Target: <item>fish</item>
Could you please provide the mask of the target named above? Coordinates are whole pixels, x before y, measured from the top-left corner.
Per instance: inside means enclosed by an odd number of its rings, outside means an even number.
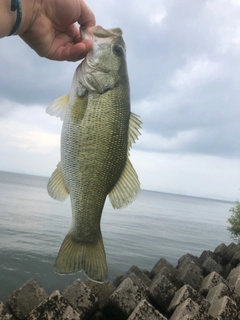
[[[63,122],[61,136],[61,159],[48,182],[47,189],[50,196],[56,200],[63,201],[70,195],[72,214],[72,221],[71,226],[61,246],[54,265],[55,272],[59,274],[73,274],[82,270],[91,279],[98,282],[108,281],[108,271],[106,257],[100,225],[102,213],[107,195],[114,209],[126,207],[135,200],[140,190],[140,184],[138,176],[129,159],[131,145],[139,138],[142,123],[140,117],[130,111],[130,90],[126,59],[126,48],[121,28],[105,29],[100,26],[80,28],[82,38],[92,40],[92,48],[78,66],[74,74],[69,94],[56,99],[47,108],[47,114],[59,117]]]

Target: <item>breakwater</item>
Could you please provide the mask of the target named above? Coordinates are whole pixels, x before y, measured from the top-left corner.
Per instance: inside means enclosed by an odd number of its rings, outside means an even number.
[[[48,295],[35,279],[30,279],[11,295],[4,303],[0,301],[0,320],[10,320],[61,319],[86,320],[180,320],[240,320],[240,246],[233,243],[227,246],[221,243],[214,251],[203,251],[199,257],[187,254],[180,258],[175,268],[169,262],[162,258],[153,266],[152,270],[142,270],[133,265],[126,274],[118,276],[114,281],[101,284],[88,280],[84,282],[79,279],[61,293],[57,290]]]

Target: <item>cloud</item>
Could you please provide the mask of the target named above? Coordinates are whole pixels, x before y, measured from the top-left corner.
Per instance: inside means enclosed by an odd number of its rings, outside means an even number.
[[[0,118],[0,132],[1,160],[0,165],[2,170],[19,172],[32,173],[48,176],[60,160],[60,143],[61,121],[56,121],[57,119],[47,115],[43,107],[39,106],[34,106],[28,107],[18,104],[9,115],[3,118]]]
[[[240,4],[238,0],[204,0],[200,1],[184,0],[180,1],[170,0],[136,0],[130,1],[103,0],[99,2],[89,0],[88,4],[96,15],[97,23],[107,28],[121,27],[127,47],[127,59],[131,90],[132,111],[140,115],[143,122],[142,136],[134,149],[143,159],[137,158],[137,162],[157,161],[171,177],[172,172],[183,179],[184,163],[192,170],[192,175],[196,181],[195,189],[200,193],[200,185],[205,194],[205,187],[201,183],[201,175],[198,168],[205,169],[201,164],[206,160],[209,168],[216,166],[216,170],[212,169],[208,185],[214,188],[210,181],[215,181],[215,188],[220,184],[218,174],[222,177],[221,185],[230,184],[226,172],[231,172],[230,176],[235,186],[236,181],[232,174],[232,170],[240,160],[240,146],[237,139],[240,135],[240,115],[239,100],[240,66],[239,62],[240,50]],[[44,166],[39,165],[41,174],[48,174],[58,161],[59,153],[57,142],[61,129],[61,122],[57,119],[45,115],[45,108],[56,98],[69,92],[73,75],[78,63],[56,62],[41,58],[18,37],[1,38],[0,65],[0,107],[1,131],[0,146],[4,153],[1,168],[35,172],[33,167],[45,157]],[[149,178],[154,171],[141,165],[140,172],[148,189],[157,188],[155,181]],[[178,157],[183,166],[176,166],[176,170],[170,167],[172,160]],[[169,179],[176,190],[180,190],[177,180]],[[191,184],[191,178],[185,180]],[[196,160],[201,165],[195,166]],[[165,162],[160,161],[162,155]]]

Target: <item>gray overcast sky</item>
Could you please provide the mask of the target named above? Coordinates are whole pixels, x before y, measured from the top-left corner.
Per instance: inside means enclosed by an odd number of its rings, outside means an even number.
[[[239,105],[240,97],[240,0],[147,0],[118,1],[114,0],[85,0],[96,15],[97,23],[105,28],[121,27],[127,47],[128,67],[131,87],[132,111],[140,115],[143,122],[142,136],[132,150],[131,159],[139,175],[143,189],[235,200],[239,198],[240,178],[240,109]],[[0,170],[19,172],[49,176],[59,161],[59,142],[62,123],[56,118],[46,115],[45,108],[56,98],[69,92],[74,71],[79,63],[56,62],[41,58],[18,37],[0,39],[0,145],[1,151]]]

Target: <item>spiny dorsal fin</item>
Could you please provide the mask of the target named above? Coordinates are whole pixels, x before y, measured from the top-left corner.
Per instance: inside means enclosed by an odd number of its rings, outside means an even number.
[[[134,201],[138,194],[140,190],[140,182],[139,182],[137,174],[134,169],[129,159],[127,159],[127,161],[123,171],[118,181],[112,190],[109,194],[109,199],[111,203],[114,208],[120,208],[125,207]]]
[[[56,169],[55,169],[48,182],[47,189],[50,196],[55,199],[61,201],[63,201],[68,197],[69,193],[65,185],[63,178],[62,171],[61,162],[59,162]]]
[[[69,99],[69,95],[64,95],[55,100],[47,107],[46,112],[50,115],[58,117],[60,117],[61,120],[63,120],[68,106]]]
[[[129,125],[128,140],[128,150],[130,149],[132,144],[137,140],[139,135],[141,135],[140,131],[142,122],[139,120],[139,116],[131,112],[130,115]]]

